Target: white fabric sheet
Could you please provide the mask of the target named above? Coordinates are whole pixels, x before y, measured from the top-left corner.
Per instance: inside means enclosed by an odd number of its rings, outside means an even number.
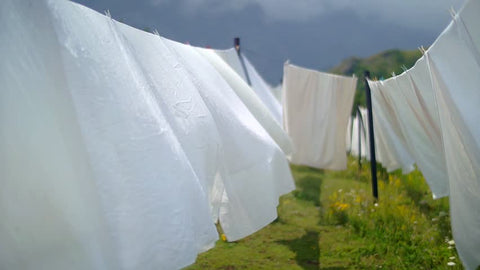
[[[350,149],[351,155],[359,157],[359,154],[363,158],[367,158],[369,161],[369,146],[368,142],[367,119],[367,110],[364,108],[359,108],[360,112],[360,116],[357,111],[354,117],[351,124]]]
[[[378,82],[382,94],[388,97],[387,101],[392,108],[396,117],[404,139],[403,143],[406,147],[424,176],[432,191],[434,198],[440,198],[448,195],[448,178],[446,168],[444,151],[441,142],[441,135],[439,131],[439,123],[432,120],[437,118],[431,116],[428,112],[423,99],[420,99],[415,90],[419,91],[415,82],[409,72],[406,72],[401,75],[384,82]],[[427,67],[422,59],[413,70],[417,72],[423,71],[424,75]],[[431,87],[421,89],[425,92],[433,90]],[[428,103],[434,103],[434,100],[428,100]],[[374,93],[379,95],[379,92]]]
[[[357,78],[329,74],[303,68],[285,63],[284,70],[283,90],[284,94],[284,127],[293,142],[295,151],[291,157],[291,163],[327,169],[340,170],[346,169],[346,145],[345,140],[348,118],[351,112],[356,85]]]
[[[275,219],[279,196],[293,189],[293,183],[285,156],[219,73],[191,47],[175,43],[122,24],[82,6],[62,0],[36,1],[5,1],[0,2],[0,20],[5,30],[0,32],[2,64],[0,68],[0,127],[0,142],[0,181],[2,185],[0,203],[0,269],[178,269],[194,262],[197,254],[213,246],[218,237],[213,221],[219,217],[229,240],[235,240],[254,232]],[[277,124],[277,129],[272,125],[269,130],[285,141],[284,147],[288,147],[288,138]]]
[[[180,66],[184,66],[191,81],[195,84],[217,124],[217,130],[221,136],[222,150],[223,155],[221,161],[227,173],[222,177],[226,197],[220,207],[220,223],[229,241],[235,241],[248,235],[267,225],[277,217],[276,207],[280,196],[293,190],[294,186],[288,163],[284,154],[237,96],[220,74],[192,47],[164,39],[165,44],[169,47],[173,54],[172,59],[178,59]]]
[[[243,53],[238,54],[235,48],[233,48],[226,50],[216,50],[215,52],[246,82],[250,81],[251,87],[259,98],[265,105],[278,123],[281,124],[282,118],[282,111],[281,104],[275,97],[271,91],[271,87],[264,80],[256,70],[254,67]],[[242,59],[245,66],[245,69],[242,65]],[[245,74],[246,71],[249,74]]]
[[[4,28],[2,32],[2,60],[0,79],[3,86],[0,92],[1,112],[1,128],[0,174],[1,184],[0,214],[3,221],[0,227],[0,269],[174,269],[193,263],[197,253],[211,246],[218,237],[208,209],[208,203],[196,174],[158,104],[152,97],[151,88],[135,74],[140,70],[130,64],[131,55],[126,51],[110,19],[83,7],[64,1],[1,1],[0,20]]]
[[[414,168],[414,161],[407,149],[404,142],[405,142],[404,136],[400,128],[399,121],[393,110],[391,105],[382,94],[381,89],[381,85],[377,84],[374,85],[370,85],[372,96],[372,104],[375,139],[376,153],[377,161],[381,163],[389,172],[394,170],[401,169],[405,173],[411,172]]]
[[[450,207],[453,233],[459,255],[467,269],[476,269],[480,264],[480,204],[480,126],[478,122],[480,115],[480,57],[480,1],[469,1],[462,11],[442,34],[427,52],[426,57],[430,71],[440,115],[443,142],[449,179],[450,195]]]
[[[374,87],[383,84],[383,89],[377,89],[379,94],[384,93],[393,96],[389,102],[395,106],[404,129],[410,129],[405,133],[408,143],[419,149],[409,148],[434,192],[441,189],[446,177],[449,185],[442,191],[449,191],[452,228],[457,251],[466,269],[476,269],[480,264],[480,230],[480,159],[480,126],[478,122],[480,115],[478,108],[480,104],[480,16],[480,0],[470,0],[424,55],[412,69],[383,83],[374,82],[369,84]]]
[[[353,118],[350,116],[347,123],[346,140],[346,150],[349,154],[351,152],[352,134],[352,126]]]
[[[214,51],[210,49],[196,48],[199,53],[209,61],[228,83],[242,101],[257,120],[265,129],[286,155],[290,155],[293,151],[293,148],[291,140],[287,134],[282,128],[280,124],[276,121],[265,105],[243,79],[224,61]]]
[[[282,100],[282,92],[283,92],[282,88],[282,84],[279,84],[279,85],[272,87],[271,86],[271,91],[280,104],[281,107],[283,103]]]

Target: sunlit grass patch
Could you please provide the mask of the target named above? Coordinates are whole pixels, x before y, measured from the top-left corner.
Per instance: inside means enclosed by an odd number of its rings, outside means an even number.
[[[267,227],[244,239],[231,243],[219,240],[215,248],[200,255],[196,264],[188,269],[430,269],[463,269],[455,249],[451,234],[448,198],[433,200],[427,184],[418,170],[406,175],[396,172],[388,174],[381,167],[378,174],[379,180],[379,201],[374,200],[371,193],[370,172],[367,162],[359,169],[357,160],[350,157],[347,171],[327,171],[292,165],[292,170],[297,186],[295,191],[282,197],[278,209],[278,219]]]

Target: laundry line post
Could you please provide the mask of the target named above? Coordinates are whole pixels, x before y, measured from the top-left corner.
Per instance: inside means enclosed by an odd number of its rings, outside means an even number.
[[[239,37],[235,37],[234,40],[234,47],[236,51],[240,62],[242,66],[243,71],[245,75],[246,80],[249,86],[251,86],[251,82],[246,67],[243,57],[241,57],[240,46],[240,39]]]
[[[370,73],[368,70],[364,72],[364,80],[366,92],[366,98],[368,114],[368,131],[369,137],[370,155],[371,171],[372,183],[372,187],[373,197],[378,201],[378,195],[377,172],[376,164],[375,147],[374,130],[373,125],[373,114],[371,96],[371,90],[368,83],[368,79],[370,78]]]

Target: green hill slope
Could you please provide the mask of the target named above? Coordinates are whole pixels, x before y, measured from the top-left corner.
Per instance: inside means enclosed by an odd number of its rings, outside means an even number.
[[[337,66],[331,69],[330,72],[337,74],[350,75],[354,74],[359,78],[357,88],[357,90],[354,102],[354,106],[359,105],[365,106],[366,102],[365,93],[365,88],[363,80],[363,75],[365,70],[369,70],[371,74],[372,78],[378,78],[378,79],[391,77],[392,72],[399,74],[403,72],[403,68],[411,68],[421,56],[421,52],[419,50],[405,51],[395,49],[391,49],[366,58],[351,57],[343,61]]]

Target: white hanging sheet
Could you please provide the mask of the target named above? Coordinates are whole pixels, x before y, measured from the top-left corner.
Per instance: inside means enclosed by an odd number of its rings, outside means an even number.
[[[271,86],[271,91],[274,96],[278,101],[280,104],[281,107],[282,105],[282,92],[283,92],[282,88],[282,84],[281,83],[276,86],[272,87]]]
[[[362,158],[367,158],[369,161],[369,147],[368,142],[367,119],[367,110],[364,108],[359,108],[360,112],[360,116],[358,113],[352,118],[351,129],[350,152],[352,156],[359,157],[359,153]]]
[[[66,1],[7,1],[1,1],[0,17],[4,30],[1,34],[4,41],[1,54],[5,65],[1,65],[1,126],[10,127],[1,131],[0,171],[2,186],[0,215],[3,221],[0,230],[0,264],[2,269],[175,269],[193,263],[198,252],[210,247],[218,237],[209,212],[207,199],[200,182],[164,114],[152,94],[153,87],[142,77],[112,20],[89,9]]]
[[[290,155],[293,151],[292,143],[286,132],[282,129],[281,125],[277,122],[264,104],[255,93],[241,77],[224,61],[214,51],[210,49],[196,48],[199,53],[209,61],[212,66],[217,70],[228,83],[249,110],[277,144],[283,151],[286,155]]]
[[[263,103],[268,109],[276,121],[281,125],[282,117],[282,110],[280,102],[276,99],[271,90],[271,87],[264,80],[256,70],[254,67],[243,53],[238,54],[235,48],[233,48],[226,50],[215,50],[216,54],[220,56],[247,84],[249,79],[251,87]],[[245,69],[242,65],[241,59],[245,66]]]
[[[386,82],[381,82],[382,86],[382,93],[389,97],[388,101],[393,109],[404,137],[404,143],[406,147],[424,176],[432,192],[434,198],[438,198],[448,196],[448,178],[446,168],[444,151],[441,142],[441,135],[439,131],[439,123],[431,120],[439,118],[430,116],[423,100],[415,93],[416,85],[409,73],[410,72],[406,72]],[[424,68],[424,73],[427,69],[423,59],[413,70],[419,73],[421,68]],[[431,88],[423,88],[424,92],[431,91]],[[428,100],[428,103],[434,103],[434,100]]]
[[[353,119],[351,115],[348,119],[346,134],[346,150],[349,154],[351,152],[352,134],[352,125]]]
[[[217,125],[209,109],[198,90],[198,84],[193,83],[189,73],[185,71],[184,64],[180,62],[177,56],[171,53],[170,49],[158,35],[147,34],[134,28],[121,24],[115,24],[114,26],[121,36],[122,43],[131,56],[129,65],[134,66],[141,71],[136,77],[142,78],[167,118],[184,150],[211,203],[212,212],[217,206],[212,203],[220,200],[219,195],[214,188],[216,176],[221,176],[224,172],[223,163],[223,150],[220,136]]]
[[[382,84],[388,85],[386,92],[393,97],[390,102],[396,106],[405,129],[411,129],[407,135],[410,144],[419,147],[414,154],[417,163],[427,179],[433,192],[437,190],[449,192],[452,229],[457,251],[466,269],[476,269],[480,264],[480,257],[478,251],[480,247],[480,206],[480,126],[478,122],[480,115],[478,108],[480,104],[480,22],[480,0],[469,0],[435,42],[413,68],[401,75],[388,80]],[[448,177],[448,187],[442,188],[444,177]],[[370,86],[377,86],[382,83],[374,82]],[[441,162],[445,162],[445,167],[441,168]]]
[[[399,122],[391,106],[383,93],[383,85],[379,84],[370,85],[372,97],[372,105],[374,125],[374,130],[377,161],[381,163],[389,172],[394,170],[401,169],[405,173],[411,172],[414,168],[414,161],[407,149],[404,143],[404,137],[402,132],[398,123]]]
[[[425,56],[429,67],[436,99],[439,110],[445,156],[449,179],[450,195],[450,207],[452,228],[457,250],[462,261],[467,269],[476,269],[480,264],[480,200],[480,126],[478,122],[480,116],[480,47],[480,1],[476,0],[467,2],[460,14],[457,15],[449,26],[431,47]]]
[[[165,44],[169,47],[173,54],[172,59],[178,59],[180,66],[184,66],[190,79],[195,84],[216,122],[218,131],[221,135],[223,156],[221,161],[226,169],[226,173],[223,177],[223,183],[226,197],[220,208],[220,222],[228,240],[234,241],[249,235],[273,221],[276,217],[279,196],[292,191],[294,186],[288,163],[284,154],[274,141],[249,111],[229,85],[207,60],[198,53],[196,48],[164,39]]]
[[[324,73],[299,67],[285,63],[284,70],[283,90],[284,94],[283,104],[284,114],[284,127],[293,142],[295,150],[291,157],[291,163],[327,169],[340,170],[346,169],[346,145],[345,140],[347,125],[353,102],[357,79],[353,77],[347,77]]]
[[[271,138],[272,133],[286,152],[291,145],[278,123],[264,115],[262,127],[256,120],[221,75],[191,47],[178,45],[154,35],[124,25],[80,5],[61,0],[35,1],[7,1],[0,3],[0,21],[5,28],[0,35],[5,42],[0,51],[5,64],[0,67],[0,80],[4,86],[0,91],[0,125],[10,128],[0,130],[0,181],[2,185],[0,204],[0,216],[4,221],[0,227],[0,269],[178,269],[193,263],[197,254],[213,246],[218,237],[213,221],[219,217],[229,240],[236,240],[254,232],[275,219],[279,196],[292,190],[294,186],[285,156]],[[264,109],[253,101],[258,116]]]

